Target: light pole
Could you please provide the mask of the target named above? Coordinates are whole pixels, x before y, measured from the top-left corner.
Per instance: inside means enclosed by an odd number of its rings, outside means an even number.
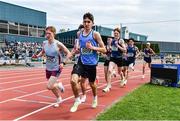
[[[123,34],[122,30],[123,31],[122,27],[122,23],[120,23],[120,31],[121,35],[120,33],[120,38],[122,38],[122,32]]]

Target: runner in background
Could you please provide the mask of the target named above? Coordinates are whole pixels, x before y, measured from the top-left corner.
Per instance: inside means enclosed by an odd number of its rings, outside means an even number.
[[[148,67],[151,68],[151,63],[152,61],[151,56],[154,55],[155,55],[155,53],[151,47],[150,48],[150,43],[148,43],[150,42],[146,43],[146,48],[145,48],[143,53],[144,57],[143,68],[143,73],[142,78],[145,78],[145,68],[148,63]]]
[[[128,75],[129,71],[130,70],[134,71],[134,67],[136,58],[138,57],[140,53],[139,54],[139,49],[134,45],[134,41],[136,41],[132,38],[130,38],[127,42],[127,48],[126,46],[127,50],[127,51],[125,55],[126,56],[125,59],[125,64],[123,72],[126,74],[124,74],[124,78],[125,84],[127,84]],[[121,85],[121,86],[125,86],[126,85]]]
[[[120,30],[119,28],[115,28],[114,31],[114,38],[111,43],[111,54],[110,61],[108,69],[107,80],[107,86],[102,90],[105,92],[109,92],[111,88],[111,79],[112,73],[114,69],[116,66],[117,64],[118,69],[118,73],[121,77],[120,81],[120,85],[123,85],[125,83],[122,75],[123,63],[123,53],[127,52],[126,51],[126,48],[124,40],[120,38]]]

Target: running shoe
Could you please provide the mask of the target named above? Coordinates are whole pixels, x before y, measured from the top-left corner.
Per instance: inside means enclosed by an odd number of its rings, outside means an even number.
[[[123,80],[125,79],[121,80],[120,81],[120,86],[122,87],[126,86],[127,82],[127,80]]]
[[[57,97],[56,103],[54,105],[55,108],[59,107],[59,105],[62,101],[62,98],[60,96],[58,99]]]
[[[59,90],[63,93],[64,93],[65,89],[62,83],[60,82],[59,81],[58,86]]]
[[[73,106],[71,107],[70,112],[76,112],[78,107],[81,103],[81,101],[75,101]]]
[[[98,103],[97,99],[94,99],[92,103],[92,108],[96,108],[98,104]]]
[[[81,100],[82,103],[85,103],[86,99],[86,95],[82,95]]]
[[[110,87],[109,86],[105,86],[107,87],[103,89],[103,93],[104,91],[105,93],[110,91]]]

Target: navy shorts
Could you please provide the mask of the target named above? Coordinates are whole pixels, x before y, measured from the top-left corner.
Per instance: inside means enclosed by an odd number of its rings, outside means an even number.
[[[151,60],[153,59],[144,57],[144,61],[147,63],[151,63],[153,61]]]
[[[118,67],[123,67],[124,66],[124,62],[123,58],[115,58],[111,57],[110,60],[110,62],[114,62]]]
[[[105,59],[104,66],[109,66],[109,64],[110,60],[106,60]]]

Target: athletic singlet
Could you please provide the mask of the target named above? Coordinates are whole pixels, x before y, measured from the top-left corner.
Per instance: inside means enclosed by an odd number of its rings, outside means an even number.
[[[81,62],[85,65],[97,65],[98,61],[98,56],[97,51],[94,51],[90,49],[86,48],[86,44],[87,42],[91,42],[92,46],[93,46],[97,47],[98,45],[96,41],[95,39],[94,41],[93,34],[94,31],[92,30],[87,36],[83,36],[83,30],[80,34],[79,38],[80,42],[79,40],[80,44],[80,54]]]
[[[57,40],[52,41],[54,42],[50,44],[49,45],[48,40],[47,40],[43,42],[43,46],[46,56],[47,60],[46,58],[46,69],[49,71],[58,71],[60,69],[59,66],[61,59],[58,46],[57,44],[61,42],[57,41]]]
[[[152,58],[150,57],[152,56],[147,54],[152,54],[151,49],[149,49],[145,48],[144,51],[144,58]]]
[[[118,44],[121,46],[118,42],[119,40],[118,41],[113,39],[111,45],[111,57],[116,58],[122,58],[122,54],[123,52],[117,47],[117,43]]]
[[[128,44],[127,51],[127,57],[130,58],[135,58],[136,52],[136,46],[129,46]]]

